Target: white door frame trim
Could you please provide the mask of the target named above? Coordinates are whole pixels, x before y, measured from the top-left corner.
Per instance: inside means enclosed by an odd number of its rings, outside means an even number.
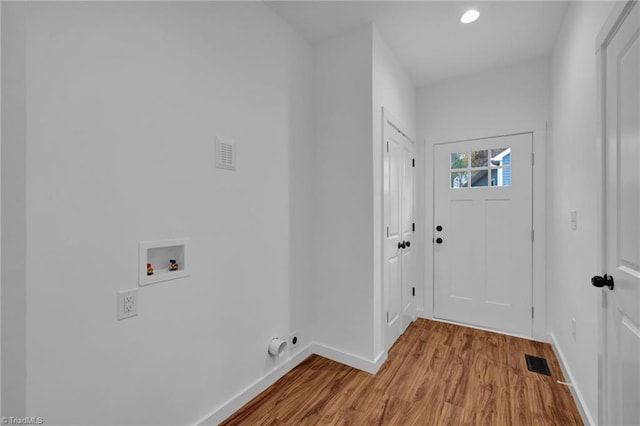
[[[2,307],[1,298],[2,289],[1,272],[1,261],[2,257],[1,252],[1,243],[0,246],[0,366],[2,365],[2,324],[1,305]],[[2,408],[1,386],[2,382],[2,371],[1,366],[0,368],[0,414],[3,413]],[[1,124],[2,120],[0,115],[0,153],[2,150],[2,126]],[[1,85],[2,77],[2,72],[0,66],[0,101],[2,98],[2,83]],[[0,59],[2,56],[2,34],[0,30]],[[2,0],[0,0],[0,24],[2,20]],[[2,195],[0,189],[0,224],[1,222],[1,214],[2,208],[1,203]],[[2,240],[1,227],[0,228],[0,241]],[[1,175],[1,166],[0,168],[0,177]],[[1,157],[0,159],[0,165],[1,163]]]
[[[628,0],[624,3],[616,3],[600,31],[596,39],[595,51],[597,59],[596,65],[597,87],[597,109],[596,140],[597,148],[600,153],[600,160],[596,166],[596,174],[599,178],[597,192],[600,202],[600,208],[598,212],[597,247],[596,247],[598,263],[601,271],[606,271],[606,195],[605,191],[606,185],[606,130],[605,126],[606,102],[606,50],[615,34],[631,10],[636,0]],[[606,302],[604,292],[599,292],[598,314],[598,424],[605,424],[607,418],[606,395],[606,366],[605,335],[606,313],[602,305]]]
[[[456,135],[444,141],[429,141],[425,139],[425,178],[429,177],[432,181],[424,183],[425,197],[425,228],[424,232],[425,250],[425,277],[423,311],[418,311],[422,318],[434,319],[434,270],[433,243],[428,242],[433,240],[434,218],[434,169],[433,156],[435,145],[454,142],[529,133],[533,134],[533,152],[535,160],[533,171],[533,224],[535,235],[532,254],[532,302],[535,313],[532,323],[532,335],[523,337],[548,342],[546,323],[546,193],[546,149],[548,128],[546,122],[515,124],[480,134],[475,133]]]

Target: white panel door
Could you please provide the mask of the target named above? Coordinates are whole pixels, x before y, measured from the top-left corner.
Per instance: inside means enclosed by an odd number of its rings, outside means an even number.
[[[416,284],[416,274],[414,250],[415,245],[413,236],[415,231],[414,217],[415,209],[415,159],[414,144],[405,139],[403,146],[403,169],[402,171],[403,177],[401,207],[402,213],[402,219],[401,223],[402,235],[401,237],[404,244],[402,251],[402,295],[401,299],[402,307],[402,319],[401,323],[403,332],[415,318],[414,292],[414,288]]]
[[[415,204],[414,144],[405,136],[385,120],[385,140],[386,148],[384,158],[384,209],[383,280],[383,308],[386,319],[385,340],[385,347],[389,349],[415,317],[413,289],[415,285],[415,275],[413,234],[414,230],[413,224]]]
[[[435,202],[433,239],[434,247],[434,315],[438,318],[524,335],[531,335],[532,313],[532,133],[522,134],[434,145],[434,186]]]
[[[606,256],[605,262],[607,277],[595,277],[595,284],[604,285],[604,327],[605,391],[604,419],[606,424],[640,425],[640,6],[636,3],[606,48],[605,113],[605,182],[606,218],[605,232]]]
[[[402,227],[401,208],[403,157],[402,141],[399,134],[393,133],[386,138],[387,149],[384,158],[384,219],[386,227],[386,236],[384,240],[383,285],[383,301],[386,318],[385,347],[390,348],[402,332],[401,315],[402,269],[401,265],[402,245]]]

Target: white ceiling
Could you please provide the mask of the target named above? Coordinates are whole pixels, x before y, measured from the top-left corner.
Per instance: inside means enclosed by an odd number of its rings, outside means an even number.
[[[381,34],[418,87],[452,77],[484,71],[550,55],[568,3],[562,1],[267,1],[268,5],[311,43],[316,43],[370,22],[375,22]],[[459,22],[462,13],[471,7],[477,9],[482,16],[474,23],[464,25]]]

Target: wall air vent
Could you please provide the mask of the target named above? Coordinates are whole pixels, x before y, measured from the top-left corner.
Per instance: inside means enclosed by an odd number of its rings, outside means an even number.
[[[236,165],[237,155],[235,146],[235,142],[228,139],[222,138],[216,136],[215,140],[216,152],[216,167],[218,168],[235,171],[236,169]]]

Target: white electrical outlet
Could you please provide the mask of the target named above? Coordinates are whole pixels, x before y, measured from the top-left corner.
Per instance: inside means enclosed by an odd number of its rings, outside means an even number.
[[[125,290],[117,292],[117,319],[120,320],[134,316],[137,316],[138,312],[138,289],[132,289],[130,290]]]
[[[572,337],[575,342],[576,339],[576,322],[575,318],[572,318],[571,321],[571,329]]]

